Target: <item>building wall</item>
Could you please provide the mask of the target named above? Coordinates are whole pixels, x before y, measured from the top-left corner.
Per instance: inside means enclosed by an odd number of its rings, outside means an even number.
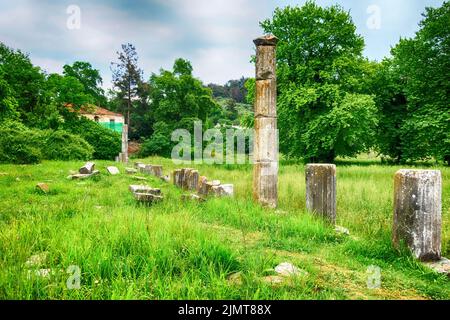
[[[87,114],[82,115],[89,119],[97,122],[101,125],[112,130],[122,133],[122,131],[124,123],[124,117],[109,115],[101,115]],[[110,121],[114,119],[114,122]]]

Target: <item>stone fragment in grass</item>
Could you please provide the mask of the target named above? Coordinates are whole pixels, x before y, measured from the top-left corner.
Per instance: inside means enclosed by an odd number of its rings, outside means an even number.
[[[206,194],[213,194],[214,192],[214,187],[216,187],[220,186],[220,181],[218,180],[212,180],[214,181],[207,182],[206,185]]]
[[[131,168],[125,168],[126,175],[127,174],[135,174],[139,171],[137,169]]]
[[[130,191],[134,193],[146,193],[155,195],[159,195],[161,194],[161,190],[156,188],[148,187],[150,186],[138,185],[130,185],[129,188]]]
[[[87,179],[93,176],[101,174],[100,173],[100,171],[96,170],[89,174],[79,174],[71,175],[67,178],[73,180],[77,180]]]
[[[157,177],[162,177],[163,173],[163,167],[160,165],[153,165],[152,168],[152,174]]]
[[[139,163],[137,168],[140,173],[146,173],[146,165],[141,163]]]
[[[108,166],[107,169],[108,173],[112,175],[116,175],[120,174],[120,172],[118,168],[114,166]]]
[[[40,192],[45,193],[43,194],[47,194],[50,190],[48,185],[44,183],[39,183],[36,185],[36,189]]]
[[[441,274],[448,275],[446,276],[450,277],[450,260],[446,258],[441,258],[440,260],[433,262],[426,262],[425,265],[436,272]]]
[[[43,252],[31,256],[25,263],[25,266],[28,267],[39,267],[46,264],[48,257],[48,252]]]
[[[174,170],[173,173],[172,178],[173,176],[173,184],[178,187],[181,187],[182,185],[182,170],[180,169],[176,169],[178,170]]]
[[[308,273],[307,272],[298,268],[292,264],[287,262],[284,262],[279,264],[279,265],[275,267],[275,272],[281,276],[287,277],[294,276],[306,275]]]
[[[229,275],[228,275],[227,279],[231,284],[236,285],[242,285],[243,281],[242,276],[242,272],[236,272]]]
[[[335,228],[335,232],[339,234],[346,235],[350,235],[350,233],[349,229],[346,228],[341,226],[336,226]]]
[[[79,169],[79,173],[82,174],[92,174],[94,172],[95,164],[96,163],[91,162],[87,162],[84,166]]]
[[[185,195],[181,195],[183,196],[181,197],[183,201],[187,201],[192,200],[200,202],[204,202],[205,200],[205,199],[195,194],[183,194]]]
[[[168,175],[164,176],[162,176],[161,179],[162,180],[167,183],[171,182],[170,181],[170,176]]]
[[[207,194],[207,183],[208,181],[206,177],[204,176],[200,176],[202,177],[199,177],[197,188],[197,192],[199,195],[206,196]]]
[[[134,196],[137,201],[147,203],[151,203],[158,202],[163,200],[163,197],[159,195],[156,195],[148,193],[134,193]]]
[[[135,162],[134,165],[135,169],[139,169],[140,165],[144,164],[141,162]]]
[[[220,185],[219,188],[219,196],[227,196],[232,197],[234,194],[234,185],[232,184],[226,184],[224,185]]]

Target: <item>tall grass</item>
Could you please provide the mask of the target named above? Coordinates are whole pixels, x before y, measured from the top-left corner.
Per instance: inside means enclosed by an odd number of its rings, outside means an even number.
[[[363,166],[345,163],[338,165],[338,224],[350,229],[351,237],[336,234],[332,228],[305,211],[304,165],[297,163],[283,163],[280,169],[279,193],[280,207],[276,210],[263,209],[252,201],[252,166],[195,166],[203,176],[235,184],[235,198],[211,199],[204,203],[180,202],[182,191],[155,178],[149,177],[149,185],[162,188],[165,200],[150,207],[136,204],[128,190],[128,185],[139,183],[127,175],[109,176],[105,173],[108,162],[95,161],[103,175],[87,181],[68,181],[65,176],[81,166],[81,162],[47,162],[32,166],[0,165],[0,187],[0,298],[7,299],[409,299],[445,299],[450,297],[450,286],[447,279],[432,272],[410,257],[408,253],[395,251],[390,244],[392,218],[393,174],[400,168],[372,163]],[[287,260],[308,272],[308,276],[280,285],[272,285],[261,280],[279,263]],[[450,168],[437,167],[443,172],[443,253],[450,257]],[[373,290],[367,288],[367,268],[370,264],[382,268],[382,288]],[[77,265],[81,271],[81,289],[69,290],[66,285],[67,267]],[[44,265],[31,268],[24,265],[31,255],[48,253]],[[169,159],[151,158],[144,162],[164,165],[165,173],[177,167]],[[47,194],[36,192],[35,185],[39,182],[47,182],[51,191]],[[37,276],[34,269],[52,269],[53,273],[49,278]],[[240,272],[241,282],[236,284],[228,279],[229,274]]]

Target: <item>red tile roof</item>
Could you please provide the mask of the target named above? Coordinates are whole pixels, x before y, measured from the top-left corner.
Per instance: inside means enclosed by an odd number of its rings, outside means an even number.
[[[83,114],[99,115],[106,116],[112,116],[123,117],[123,115],[118,113],[113,112],[104,108],[99,107],[95,107],[95,111],[89,111],[81,109],[80,113]]]

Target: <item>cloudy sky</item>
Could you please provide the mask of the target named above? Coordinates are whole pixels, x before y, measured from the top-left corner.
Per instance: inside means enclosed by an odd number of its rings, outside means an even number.
[[[49,72],[61,72],[63,65],[79,60],[91,62],[102,73],[105,88],[111,86],[110,62],[115,60],[116,52],[122,43],[131,42],[136,46],[140,59],[140,67],[145,70],[146,79],[161,68],[170,69],[176,57],[188,58],[192,63],[195,75],[207,83],[213,82],[223,84],[228,80],[253,75],[254,70],[249,61],[254,51],[252,40],[262,33],[258,22],[271,17],[274,8],[289,5],[301,5],[306,1],[296,0],[115,0],[0,0],[0,40],[9,46],[29,53],[33,62]],[[366,54],[369,58],[379,60],[389,54],[390,47],[396,44],[400,37],[413,37],[425,6],[439,6],[445,1],[439,0],[316,0],[321,5],[340,4],[351,13],[360,34],[364,36],[366,43]],[[79,29],[72,10],[74,4],[80,11]]]

